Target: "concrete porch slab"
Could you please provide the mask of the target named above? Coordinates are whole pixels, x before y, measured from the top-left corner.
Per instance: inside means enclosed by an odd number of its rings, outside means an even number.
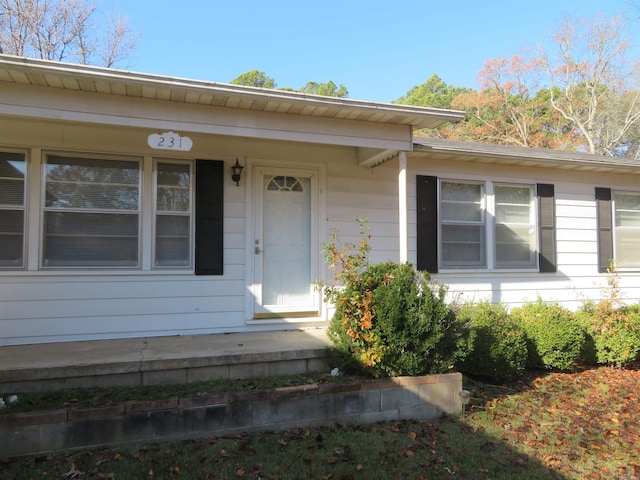
[[[0,346],[0,394],[34,391],[47,391],[65,388],[79,388],[146,385],[165,383],[181,383],[225,377],[230,378],[242,378],[267,375],[304,373],[326,369],[330,355],[326,348],[332,345],[323,328],[315,329],[181,336],[136,338],[9,346]]]

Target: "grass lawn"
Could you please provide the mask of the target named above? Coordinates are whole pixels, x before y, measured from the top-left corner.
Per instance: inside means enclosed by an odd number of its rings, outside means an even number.
[[[456,479],[640,479],[640,370],[599,368],[575,374],[554,374],[532,375],[514,385],[494,386],[468,381],[464,386],[473,391],[474,397],[465,417],[449,417],[427,422],[402,421],[361,425],[337,425],[329,427],[206,438],[175,443],[104,449],[0,461],[0,478],[5,479],[182,479]]]

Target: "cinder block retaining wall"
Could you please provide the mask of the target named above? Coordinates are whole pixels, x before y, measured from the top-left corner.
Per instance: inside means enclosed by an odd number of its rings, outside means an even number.
[[[100,446],[180,440],[187,438],[218,436],[242,432],[273,430],[354,422],[366,423],[404,419],[430,419],[446,414],[458,414],[461,410],[460,392],[462,388],[462,376],[458,372],[450,374],[377,380],[363,383],[333,384],[312,384],[261,391],[232,393],[155,401],[134,401],[115,406],[96,408],[76,408],[0,416],[0,458]]]

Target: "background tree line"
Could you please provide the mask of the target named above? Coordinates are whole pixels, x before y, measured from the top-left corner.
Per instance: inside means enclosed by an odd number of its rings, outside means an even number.
[[[478,90],[449,85],[435,73],[392,103],[463,110],[467,113],[464,121],[419,133],[440,138],[507,145],[582,151],[606,156],[640,158],[640,66],[638,61],[629,61],[628,27],[622,17],[609,18],[600,16],[592,19],[566,18],[554,32],[550,49],[487,60],[478,75]],[[92,0],[0,0],[0,53],[110,67],[119,66],[135,48],[138,34],[130,28],[126,17],[107,17],[100,14]],[[348,97],[348,90],[342,83],[309,81],[299,89],[284,87],[278,89],[325,96]],[[230,81],[234,84],[273,89],[278,88],[275,79],[258,70],[250,70]]]
[[[609,18],[600,16],[594,19],[566,18],[552,36],[552,47],[549,51],[541,49],[532,53],[486,60],[484,67],[478,74],[478,90],[449,85],[434,73],[425,83],[414,87],[393,103],[465,110],[466,118],[463,122],[443,126],[437,130],[423,131],[424,135],[460,140],[506,145],[582,151],[605,156],[638,158],[640,154],[640,65],[637,60],[629,61],[630,44],[626,34],[628,27],[621,17]]]

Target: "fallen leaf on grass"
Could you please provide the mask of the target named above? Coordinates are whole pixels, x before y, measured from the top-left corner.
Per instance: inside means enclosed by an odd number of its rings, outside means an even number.
[[[64,479],[73,479],[78,478],[85,474],[86,473],[79,470],[78,470],[75,464],[76,463],[72,463],[70,470],[62,475]]]

